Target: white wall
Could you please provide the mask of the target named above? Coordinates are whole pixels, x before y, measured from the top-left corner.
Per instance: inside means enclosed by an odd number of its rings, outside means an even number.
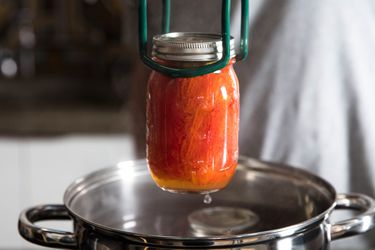
[[[100,168],[112,165],[120,161],[134,159],[135,155],[131,137],[127,135],[112,135],[110,136],[69,136],[46,138],[0,138],[0,249],[33,248],[40,248],[23,240],[18,234],[17,227],[18,216],[21,210],[34,205],[50,203],[62,203],[62,199],[65,188],[76,178]]]

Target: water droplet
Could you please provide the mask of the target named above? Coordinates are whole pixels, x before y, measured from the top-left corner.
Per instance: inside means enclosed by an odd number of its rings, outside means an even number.
[[[206,204],[210,204],[212,201],[212,197],[208,194],[204,195],[203,203],[204,202]]]

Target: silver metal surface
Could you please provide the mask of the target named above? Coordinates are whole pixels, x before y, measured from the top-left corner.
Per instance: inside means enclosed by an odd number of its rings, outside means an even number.
[[[330,184],[319,178],[304,171],[278,164],[260,162],[256,160],[241,158],[237,171],[230,185],[225,189],[212,195],[213,201],[209,204],[204,204],[202,195],[184,194],[173,194],[163,191],[156,187],[149,175],[145,161],[122,162],[115,167],[100,170],[77,180],[69,186],[64,196],[65,210],[63,206],[49,206],[37,207],[26,210],[21,214],[19,222],[19,231],[24,238],[40,245],[70,248],[89,249],[128,249],[201,248],[250,249],[327,249],[330,241],[344,237],[363,233],[372,229],[375,221],[375,212],[374,199],[360,194],[345,194],[336,196],[335,191]],[[236,207],[250,210],[259,217],[259,221],[253,226],[236,234],[197,237],[191,229],[187,218],[192,212],[210,207]],[[75,234],[38,227],[32,223],[42,219],[66,219],[68,211],[74,220]],[[335,207],[359,210],[363,213],[351,219],[331,225],[329,221],[329,215]]]
[[[361,234],[366,232],[373,228],[375,224],[375,201],[371,198],[362,194],[338,194],[336,201],[336,209],[348,209],[360,211],[364,211],[363,213],[353,218],[336,223],[332,225],[331,232],[332,241],[333,240],[350,236],[355,235]]]
[[[42,206],[37,206],[32,208],[26,209],[20,215],[18,228],[21,235],[23,237],[27,240],[40,245],[52,247],[56,247],[77,248],[77,241],[75,233],[66,232],[59,230],[42,228],[34,224],[34,222],[45,220],[67,220],[71,219],[64,205],[44,205]]]
[[[203,202],[204,196],[193,194],[172,194],[163,191],[155,185],[150,176],[145,161],[120,163],[116,168],[105,169],[88,176],[71,185],[67,190],[64,197],[64,202],[67,207],[75,216],[101,227],[123,233],[142,235],[136,240],[143,242],[145,238],[158,244],[167,244],[171,238],[178,240],[192,240],[196,238],[190,229],[187,219],[192,212],[210,206],[231,206],[252,210],[259,218],[259,223],[241,235],[216,238],[218,245],[226,244],[238,238],[244,241],[249,237],[252,243],[255,237],[258,240],[268,239],[270,234],[277,234],[280,230],[284,236],[287,232],[291,234],[307,225],[324,219],[325,212],[333,207],[335,196],[335,191],[328,183],[316,177],[302,171],[284,166],[276,166],[252,160],[241,160],[234,177],[229,186],[222,191],[212,194],[212,203],[208,205]]]
[[[205,62],[218,61],[222,56],[223,48],[222,46],[221,35],[217,34],[194,33],[186,32],[177,32],[153,36],[153,46],[152,55],[160,59],[171,61]],[[230,39],[231,58],[235,56],[234,38]]]

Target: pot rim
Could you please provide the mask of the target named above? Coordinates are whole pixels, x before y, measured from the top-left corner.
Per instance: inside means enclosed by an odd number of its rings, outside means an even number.
[[[285,169],[303,176],[305,176],[312,180],[322,184],[323,188],[331,194],[333,200],[331,205],[325,210],[319,214],[307,220],[289,226],[257,232],[226,236],[192,237],[165,236],[155,235],[150,235],[135,233],[113,228],[97,223],[91,221],[79,215],[71,209],[69,202],[73,200],[76,195],[71,195],[72,191],[81,188],[78,186],[85,184],[92,188],[99,184],[91,185],[87,184],[89,179],[94,179],[93,183],[99,179],[104,179],[105,174],[111,172],[115,169],[119,170],[125,167],[141,165],[147,164],[145,159],[125,161],[120,164],[95,171],[77,179],[69,185],[64,194],[63,202],[66,208],[71,216],[103,232],[114,233],[130,240],[136,243],[141,243],[150,245],[165,246],[179,246],[188,247],[190,242],[195,242],[190,247],[215,246],[224,246],[236,244],[237,245],[260,242],[290,236],[305,230],[311,228],[322,221],[326,219],[336,206],[337,193],[333,186],[325,180],[305,170],[288,165],[259,160],[240,156],[238,162],[246,168],[246,164],[252,166],[257,165],[264,168],[281,168],[284,173]],[[136,170],[136,174],[143,174],[146,170],[140,168]],[[105,178],[107,183],[118,180],[118,177],[110,179]],[[197,245],[197,242],[206,242],[202,245]]]

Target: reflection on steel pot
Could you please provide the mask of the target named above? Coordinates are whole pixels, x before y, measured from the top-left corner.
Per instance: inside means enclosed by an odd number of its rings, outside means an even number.
[[[19,220],[19,232],[27,240],[40,245],[73,249],[189,249],[193,248],[226,249],[328,249],[330,241],[367,232],[375,226],[375,200],[361,194],[336,194],[334,188],[324,180],[304,171],[280,164],[268,163],[241,157],[237,171],[230,185],[223,190],[212,195],[213,200],[211,204],[204,204],[202,195],[190,194],[172,194],[161,190],[154,184],[149,175],[145,161],[122,162],[115,167],[104,169],[78,179],[68,187],[64,196],[64,205],[44,205],[27,209],[21,213]],[[72,219],[74,224],[74,232],[67,232],[39,227],[33,223],[42,220],[58,220]],[[343,209],[360,210],[360,214],[350,219],[333,224],[329,222],[330,213],[335,209]],[[222,221],[229,227],[229,231],[222,231],[222,224],[215,228],[218,221]],[[208,217],[209,227],[199,219]],[[220,220],[209,219],[215,214],[220,214]]]

